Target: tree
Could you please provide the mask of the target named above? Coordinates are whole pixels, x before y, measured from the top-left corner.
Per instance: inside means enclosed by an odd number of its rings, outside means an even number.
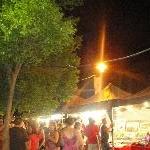
[[[53,110],[57,107],[60,102],[66,101],[69,97],[73,93],[77,86],[76,87],[78,80],[78,75],[77,77],[78,72],[76,68],[71,68],[65,67],[68,63],[73,65],[78,64],[79,64],[79,61],[76,55],[72,55],[67,52],[61,55],[53,56],[50,57],[52,58],[40,66],[32,66],[29,68],[24,68],[21,73],[20,77],[19,77],[17,86],[16,87],[16,92],[17,94],[14,99],[16,103],[16,108],[21,111],[30,113],[29,115],[35,116],[40,114],[41,115],[45,115],[49,114],[51,110]]]
[[[16,83],[18,76],[23,68],[27,66],[35,66],[40,65],[53,55],[57,56],[68,52],[68,51],[73,52],[70,47],[75,44],[75,39],[74,37],[76,32],[74,20],[69,19],[64,17],[59,8],[52,0],[13,0],[7,1],[2,5],[2,10],[0,16],[0,64],[7,69],[8,81],[8,93],[7,102],[8,100],[6,115],[4,134],[3,141],[3,150],[9,150],[9,124],[12,107],[13,98],[14,96]]]

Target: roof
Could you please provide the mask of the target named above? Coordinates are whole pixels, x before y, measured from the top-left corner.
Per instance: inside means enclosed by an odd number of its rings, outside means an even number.
[[[76,105],[80,105],[78,104],[83,105],[84,105],[84,104],[86,100],[85,99],[80,97],[81,96],[76,96],[76,95],[72,97],[67,103],[68,106]]]
[[[137,93],[126,98],[127,99],[140,99],[147,98],[145,99],[149,98],[150,100],[150,87],[147,87],[147,88],[139,92],[137,92]]]
[[[122,106],[130,104],[138,104],[142,103],[146,101],[150,101],[150,87],[147,88],[133,95],[125,91],[110,83],[103,89],[103,98],[100,102],[100,96],[101,95],[97,94],[93,96],[88,99],[81,98],[80,96],[74,96],[63,106],[61,110],[64,112],[75,112],[87,110],[91,110],[96,108],[97,109],[110,108],[111,106],[114,107]]]
[[[94,95],[91,97],[87,99],[81,98],[80,96],[76,96],[76,95],[72,97],[69,101],[68,100],[63,108],[64,109],[68,109],[70,107],[74,107],[83,106],[95,103],[102,101],[105,101],[118,99],[122,99],[131,95],[131,94],[123,90],[118,87],[113,85],[113,84],[110,83],[103,89],[102,94],[102,99],[99,94]]]
[[[129,93],[112,84],[110,82],[102,91],[102,96],[99,95],[101,94],[97,94],[89,98],[88,101],[92,102],[91,103],[95,102],[106,101],[111,100],[120,99],[120,100],[125,98],[131,96],[131,93]]]

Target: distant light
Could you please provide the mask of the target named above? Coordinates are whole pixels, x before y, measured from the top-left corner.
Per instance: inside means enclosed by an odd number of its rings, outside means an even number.
[[[149,107],[150,105],[148,102],[144,102],[144,107]]]
[[[38,117],[37,120],[38,123],[43,122],[47,124],[49,123],[50,119],[49,117]]]
[[[62,114],[53,114],[52,116],[51,114],[50,120],[58,120],[62,119]]]
[[[90,111],[80,112],[80,116],[83,122],[83,123],[87,125],[89,121],[88,122],[89,118],[91,118],[96,121],[97,124],[102,118],[106,117],[106,113],[107,115],[106,110],[100,110],[98,111]]]
[[[106,68],[107,70],[107,65],[104,63],[98,63],[96,66],[97,70],[101,73],[105,72]]]
[[[134,109],[132,105],[129,105],[126,107],[128,111],[133,111]]]

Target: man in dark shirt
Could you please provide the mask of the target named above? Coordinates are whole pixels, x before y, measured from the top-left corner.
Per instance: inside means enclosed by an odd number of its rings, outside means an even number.
[[[101,149],[104,150],[109,150],[109,145],[108,141],[109,137],[109,127],[108,129],[106,125],[107,123],[106,119],[105,117],[102,121],[101,132]]]
[[[28,150],[28,138],[26,130],[23,128],[23,122],[21,118],[16,118],[14,122],[14,127],[10,129],[10,150]]]

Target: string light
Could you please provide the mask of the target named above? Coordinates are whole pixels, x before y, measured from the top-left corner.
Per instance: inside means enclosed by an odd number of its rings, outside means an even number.
[[[129,55],[122,57],[117,58],[104,61],[104,63],[114,62],[123,60],[131,58],[139,55],[150,51],[150,48],[146,48],[148,49],[145,49],[139,52]],[[91,64],[81,65],[78,67],[79,66],[75,66],[68,64],[70,65],[62,66],[51,66],[49,67],[54,67],[58,68],[56,67],[61,68],[76,68],[74,69],[85,67],[90,67],[93,65]],[[80,79],[81,81],[93,78],[94,76],[95,78],[95,75],[91,75],[91,76],[84,78]]]
[[[84,80],[90,79],[94,77],[95,77],[95,75],[91,75],[91,76],[84,78],[80,79],[83,81]]]
[[[105,63],[112,62],[119,61],[131,58],[132,57],[134,57],[147,52],[150,51],[150,48],[148,48],[146,49],[141,51],[133,54],[122,57],[117,58],[104,61]],[[95,75],[91,75],[91,76],[81,79],[81,80],[85,80],[93,78]],[[86,65],[89,66],[90,66],[90,64]]]
[[[147,52],[150,51],[150,48],[148,48],[146,49],[141,51],[133,54],[122,57],[121,57],[114,59],[103,61],[106,62],[113,62],[127,59],[134,57]]]

